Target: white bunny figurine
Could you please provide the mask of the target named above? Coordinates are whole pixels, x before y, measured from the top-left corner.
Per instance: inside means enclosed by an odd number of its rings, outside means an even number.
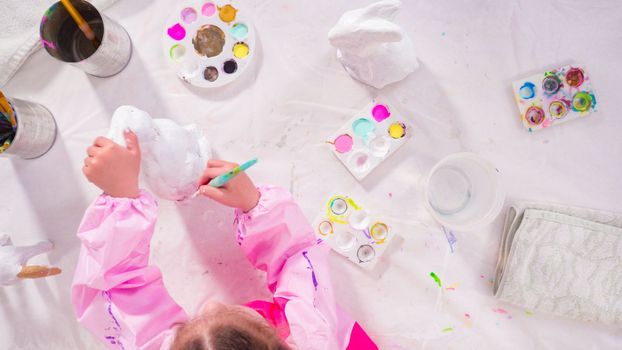
[[[114,113],[112,119],[108,137],[118,144],[125,146],[123,131],[128,128],[135,133],[139,141],[141,152],[141,171],[147,184],[156,195],[164,199],[180,201],[190,198],[198,188],[198,181],[206,166],[211,154],[210,146],[207,139],[197,125],[191,124],[183,127],[169,119],[152,119],[149,114],[132,106],[121,106]]]
[[[26,265],[29,259],[37,255],[49,252],[53,249],[53,244],[49,241],[45,241],[29,246],[14,246],[9,235],[5,234],[0,234],[0,285],[6,286],[17,283],[20,279],[31,278],[39,278],[61,274],[60,268],[32,265]]]
[[[412,42],[408,36],[399,26],[392,22],[401,5],[399,0],[385,0],[371,4],[367,7],[346,12],[329,32],[328,37],[330,44],[337,48],[337,57],[352,77],[379,90],[388,84],[401,80],[418,68],[417,57]]]

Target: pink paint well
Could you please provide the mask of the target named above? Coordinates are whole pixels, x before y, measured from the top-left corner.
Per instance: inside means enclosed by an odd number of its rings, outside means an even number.
[[[379,104],[375,106],[374,106],[372,110],[372,115],[377,122],[381,122],[386,119],[390,116],[390,113],[388,109],[385,105]]]
[[[183,9],[180,14],[182,20],[186,23],[192,23],[196,21],[198,16],[196,11],[193,8],[189,7]]]
[[[201,11],[203,15],[208,17],[214,15],[214,14],[216,11],[216,7],[214,3],[208,2],[203,5]]]
[[[353,140],[351,136],[347,134],[342,134],[337,137],[334,141],[335,150],[340,153],[346,153],[352,150],[353,142]]]
[[[167,32],[170,37],[175,40],[179,41],[183,39],[186,35],[186,30],[178,23],[173,26],[169,28],[168,28]]]

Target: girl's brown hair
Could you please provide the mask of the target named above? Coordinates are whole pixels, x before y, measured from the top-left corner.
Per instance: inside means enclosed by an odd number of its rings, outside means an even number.
[[[249,320],[239,319],[234,322],[219,322],[214,325],[207,325],[205,320],[200,317],[186,323],[179,328],[172,346],[170,350],[289,350],[289,348],[282,343],[277,334],[275,329],[267,324],[263,324]]]

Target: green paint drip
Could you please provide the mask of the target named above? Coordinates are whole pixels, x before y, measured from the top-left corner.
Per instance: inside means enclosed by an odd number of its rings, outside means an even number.
[[[528,310],[524,310],[525,314],[529,316],[532,316],[533,314],[534,313]]]
[[[446,328],[445,328],[441,331],[444,332],[450,332],[454,330],[452,327],[448,327]]]
[[[434,272],[430,272],[430,276],[434,279],[434,281],[438,284],[439,288],[442,287],[441,281],[440,279]]]

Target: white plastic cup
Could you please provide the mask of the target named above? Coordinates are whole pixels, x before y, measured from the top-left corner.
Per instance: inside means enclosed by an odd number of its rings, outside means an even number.
[[[502,209],[505,194],[501,184],[499,174],[495,167],[484,159],[472,153],[456,153],[448,156],[436,164],[429,173],[425,187],[425,205],[433,217],[443,226],[460,231],[470,231],[479,229],[493,221]]]
[[[77,67],[90,75],[101,77],[107,77],[117,74],[125,68],[131,58],[132,48],[130,37],[123,27],[113,20],[101,13],[92,5],[88,2],[83,0],[71,0],[72,4],[90,26],[98,40],[92,41],[88,40],[78,27],[63,5],[59,2],[55,3],[45,12],[40,25],[40,37],[43,47],[52,57]]]
[[[11,144],[0,156],[10,156],[28,159],[40,157],[48,151],[54,143],[56,136],[56,123],[51,113],[42,105],[32,102],[13,98],[9,100],[14,112],[17,125],[16,134]]]

